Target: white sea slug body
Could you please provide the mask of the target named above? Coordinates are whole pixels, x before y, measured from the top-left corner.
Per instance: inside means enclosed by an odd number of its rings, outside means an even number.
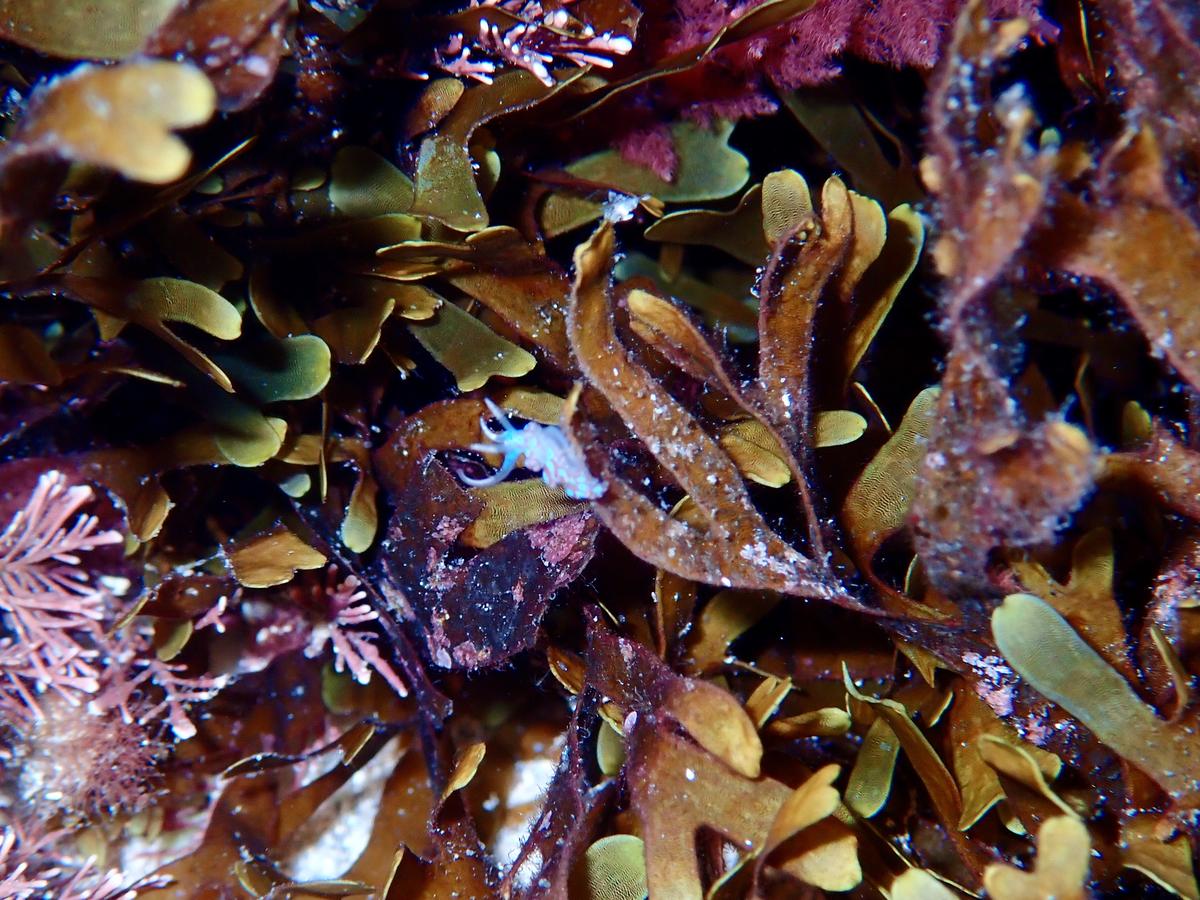
[[[485,487],[501,483],[513,470],[522,456],[524,468],[539,472],[547,485],[562,488],[567,497],[583,500],[600,498],[607,489],[607,484],[590,473],[585,462],[567,440],[561,429],[555,426],[529,422],[521,430],[514,427],[503,411],[491,399],[485,399],[488,409],[501,425],[500,431],[493,430],[486,418],[481,418],[481,428],[489,443],[473,444],[470,449],[482,453],[497,453],[503,456],[502,464],[494,474],[486,478],[478,479],[462,476],[463,482],[474,487]]]

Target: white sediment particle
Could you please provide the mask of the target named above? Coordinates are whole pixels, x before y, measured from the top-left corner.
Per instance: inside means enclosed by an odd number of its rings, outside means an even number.
[[[308,820],[291,844],[297,847],[290,858],[282,861],[281,868],[297,882],[319,881],[336,879],[348,870],[366,847],[379,809],[385,784],[398,762],[402,749],[400,741],[393,741],[357,772]],[[336,752],[331,755],[338,762]]]

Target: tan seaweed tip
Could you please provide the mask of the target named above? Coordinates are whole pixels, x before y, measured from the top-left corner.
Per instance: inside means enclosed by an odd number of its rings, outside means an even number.
[[[37,103],[17,139],[20,143],[70,159],[110,168],[131,179],[154,184],[166,184],[184,175],[191,163],[190,149],[170,131],[206,123],[216,111],[217,93],[205,73],[191,64],[162,60],[136,60],[109,67],[84,65],[44,86],[36,95]]]

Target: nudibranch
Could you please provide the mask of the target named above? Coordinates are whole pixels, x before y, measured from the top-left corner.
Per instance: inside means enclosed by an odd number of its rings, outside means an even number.
[[[484,399],[487,407],[500,424],[500,430],[493,430],[486,418],[480,418],[481,429],[488,442],[471,445],[470,449],[480,453],[501,454],[504,460],[498,470],[489,477],[478,479],[462,476],[462,482],[474,487],[486,487],[500,483],[512,472],[520,459],[524,468],[540,473],[547,486],[562,488],[567,497],[580,500],[598,499],[607,491],[607,483],[592,474],[581,456],[570,443],[560,427],[529,422],[521,430],[514,426],[503,411],[491,399]]]

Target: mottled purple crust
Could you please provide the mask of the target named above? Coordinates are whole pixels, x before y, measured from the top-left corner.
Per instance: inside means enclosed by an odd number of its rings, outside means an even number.
[[[515,428],[502,410],[489,399],[484,401],[501,425],[501,431],[493,431],[486,419],[481,419],[481,429],[488,442],[472,445],[471,449],[483,453],[498,453],[503,455],[503,463],[493,475],[482,479],[463,477],[463,482],[474,487],[492,486],[504,480],[515,467],[518,459],[523,457],[524,468],[541,473],[544,481],[549,486],[562,488],[565,494],[572,499],[597,499],[607,491],[607,484],[590,473],[585,462],[574,450],[558,427],[529,422],[521,429]]]
[[[461,531],[482,512],[482,502],[468,494],[441,464],[432,459],[414,470],[394,498],[395,511],[381,545],[379,579],[391,587],[389,593],[402,594],[406,603],[395,612],[415,622],[430,660],[440,668],[467,669],[494,668],[535,642],[542,617],[555,593],[575,580],[592,558],[598,526],[593,513],[588,507],[566,517],[513,532],[495,544],[468,557],[456,542]]]

